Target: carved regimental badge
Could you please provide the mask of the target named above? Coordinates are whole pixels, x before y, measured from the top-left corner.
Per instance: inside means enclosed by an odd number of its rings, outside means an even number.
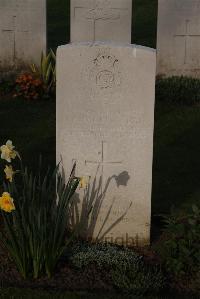
[[[119,61],[114,55],[107,53],[102,53],[97,56],[93,61],[92,78],[95,82],[96,86],[100,88],[101,89],[110,89],[120,85],[121,82],[119,68]]]

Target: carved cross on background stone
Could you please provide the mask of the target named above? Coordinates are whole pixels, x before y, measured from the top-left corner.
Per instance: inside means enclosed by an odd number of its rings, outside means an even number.
[[[132,8],[132,0],[113,0],[105,1],[101,0],[97,1],[93,0],[71,0],[71,42],[85,42],[105,41],[124,42],[129,43],[131,42]]]
[[[187,64],[188,62],[188,55],[189,57],[188,50],[188,46],[189,46],[191,41],[189,40],[192,38],[200,38],[200,27],[199,30],[199,34],[190,34],[189,29],[190,20],[186,20],[185,23],[185,33],[181,34],[177,34],[173,36],[176,38],[180,38],[184,39],[184,64]]]
[[[121,15],[121,11],[125,9],[112,8],[106,7],[102,7],[97,4],[95,8],[75,7],[74,14],[75,18],[78,10],[83,10],[84,12],[84,17],[86,20],[90,20],[93,24],[93,41],[97,40],[96,39],[96,26],[98,21],[115,20],[116,20],[120,19]]]
[[[17,57],[16,52],[16,45],[17,41],[16,34],[18,32],[23,32],[25,33],[29,31],[27,30],[18,30],[16,27],[16,18],[17,18],[16,16],[12,16],[12,26],[7,28],[2,29],[3,34],[4,33],[8,33],[12,34],[13,38],[12,36],[13,46],[13,61],[14,63]]]

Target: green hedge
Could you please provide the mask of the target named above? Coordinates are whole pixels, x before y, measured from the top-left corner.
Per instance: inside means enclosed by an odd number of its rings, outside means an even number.
[[[175,103],[179,103],[188,105],[192,105],[196,103],[200,102],[200,79],[197,79],[188,77],[180,76],[181,77],[175,76],[171,76],[173,77],[163,78],[158,78],[156,84],[156,99],[159,101],[167,101]]]

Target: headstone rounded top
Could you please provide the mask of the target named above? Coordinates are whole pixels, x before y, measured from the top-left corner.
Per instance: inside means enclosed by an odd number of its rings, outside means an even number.
[[[129,48],[129,49],[137,51],[138,50],[151,52],[155,53],[156,51],[156,49],[148,47],[135,44],[124,43],[110,42],[96,41],[94,42],[75,42],[59,46],[57,49],[57,51],[62,48],[75,47],[77,46],[82,47],[101,47],[110,48],[108,47],[116,48],[120,48],[124,49]]]

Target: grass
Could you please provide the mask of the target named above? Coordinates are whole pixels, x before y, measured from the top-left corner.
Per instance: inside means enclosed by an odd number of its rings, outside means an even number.
[[[196,203],[200,201],[200,106],[187,107],[189,106],[170,104],[165,102],[156,104],[155,117],[154,150],[153,173],[152,204],[152,214],[168,213],[172,205],[179,209],[190,206],[193,202]],[[55,102],[51,101],[45,102],[26,102],[22,100],[4,100],[0,99],[0,117],[1,121],[0,130],[0,144],[4,144],[7,139],[11,139],[27,163],[33,170],[37,170],[38,160],[40,154],[42,154],[45,164],[55,166],[55,128],[56,124],[55,117]],[[156,43],[156,22],[157,0],[135,0],[133,7],[133,19],[132,42],[146,46],[155,47]],[[48,46],[54,49],[59,45],[69,42],[70,23],[69,20],[70,13],[69,4],[69,0],[47,0],[48,10]],[[16,298],[41,299],[53,298],[58,299],[92,299],[94,294],[81,293],[50,294],[44,291],[12,289],[0,289],[0,299]],[[99,295],[99,299],[126,298],[123,296],[117,296]],[[164,297],[152,297],[155,299],[169,299],[173,296]],[[98,299],[98,295],[94,296]],[[153,299],[149,297],[145,299]]]
[[[152,203],[153,211],[153,215],[161,213],[168,213],[172,205],[178,208],[190,206],[192,202],[200,202],[200,138],[197,137],[200,135],[200,106],[187,107],[187,106],[164,103],[156,103],[155,120],[154,147],[153,180]],[[26,102],[22,100],[0,100],[0,115],[1,119],[0,134],[0,144],[3,144],[8,138],[12,139],[21,153],[27,163],[36,171],[38,163],[38,158],[41,152],[46,164],[55,165],[55,128],[56,124],[55,117],[55,102],[51,101],[47,102]]]
[[[155,126],[154,153],[152,202],[153,214],[165,213],[169,211],[172,204],[177,207],[190,205],[193,202],[199,202],[200,194],[200,160],[199,156],[200,150],[200,139],[198,138],[200,129],[200,108],[196,106],[194,107],[178,106],[165,103],[156,103]],[[11,138],[30,165],[35,169],[37,168],[37,162],[40,152],[48,164],[55,165],[55,102],[44,102],[40,103],[9,100],[10,101],[0,101],[0,113],[1,119],[0,134],[0,142],[2,143]],[[144,45],[155,47],[156,39],[156,22],[157,0],[135,0],[133,4],[133,42]],[[49,46],[55,48],[61,44],[69,42],[70,23],[69,21],[70,9],[69,0],[48,0],[48,34]]]
[[[178,208],[191,206],[192,203],[200,203],[200,159],[199,155],[200,149],[200,140],[198,137],[200,133],[200,106],[195,106],[191,107],[180,105],[174,105],[166,103],[157,103],[156,107],[155,116],[154,154],[153,175],[153,190],[152,195],[153,213],[164,213],[169,212],[171,206]]]
[[[36,170],[39,162],[39,156],[41,153],[45,164],[55,166],[55,123],[56,125],[55,116],[55,101],[41,102],[31,102],[20,100],[9,99],[9,100],[0,100],[0,117],[1,121],[0,132],[0,143],[4,144],[6,140],[11,139],[27,164]]]
[[[0,299],[53,299],[93,299],[94,297],[97,299],[131,299],[141,299],[139,298],[148,299],[171,299],[172,297],[170,296],[165,295],[161,296],[145,297],[130,296],[113,294],[114,295],[102,294],[89,294],[84,292],[82,293],[65,293],[61,294],[55,293],[50,293],[46,291],[41,291],[25,289],[19,290],[21,289],[15,289],[9,288],[11,289],[0,289]],[[174,299],[189,299],[187,295],[186,297],[181,296],[181,297],[177,296],[177,297],[173,295],[173,298]],[[190,299],[197,299],[197,297],[195,297],[191,296]]]
[[[198,138],[200,131],[200,107],[190,107],[173,105],[165,103],[156,103],[155,126],[154,151],[153,178],[153,189],[152,196],[153,214],[169,212],[171,205],[178,207],[188,205],[192,202],[199,202],[200,194],[200,160],[199,156],[200,150],[200,139]],[[29,165],[37,170],[37,162],[40,152],[47,164],[55,165],[55,102],[42,102],[42,103],[11,100],[4,101],[0,100],[0,107],[1,124],[0,129],[0,142],[3,143],[10,137],[15,143]],[[133,7],[133,40],[138,43],[151,46],[155,46],[157,0],[135,0]],[[61,43],[69,41],[69,0],[48,0],[49,46],[55,47]]]
[[[133,13],[132,36],[132,42],[138,44],[155,48],[156,44],[156,34],[157,12],[157,0],[133,0]],[[70,0],[47,0],[48,14],[48,44],[50,48],[56,49],[59,45],[68,43],[70,39]]]

